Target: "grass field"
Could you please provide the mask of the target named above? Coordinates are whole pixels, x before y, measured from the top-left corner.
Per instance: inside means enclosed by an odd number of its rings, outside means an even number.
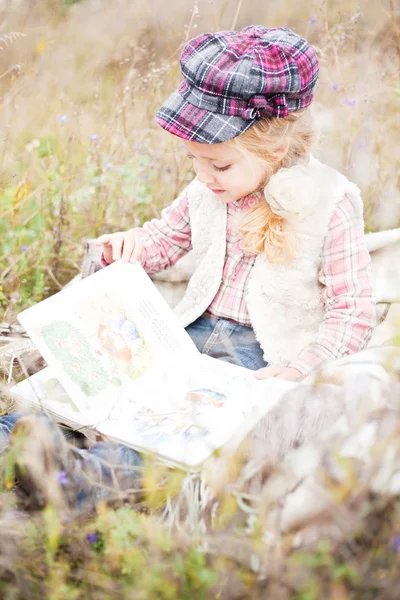
[[[322,66],[315,104],[315,115],[321,134],[316,154],[360,185],[364,201],[367,231],[400,226],[400,0],[314,0],[304,4],[291,0],[197,0],[147,0],[0,0],[0,321],[14,323],[18,312],[58,290],[80,271],[85,240],[106,232],[128,228],[159,215],[162,207],[170,203],[192,175],[191,165],[179,142],[154,123],[154,113],[180,80],[178,55],[185,41],[201,32],[256,24],[291,27],[315,45]],[[273,600],[397,599],[400,594],[397,582],[400,512],[397,500],[365,496],[363,528],[339,546],[322,541],[308,551],[296,552],[292,535],[273,543],[268,558],[268,578],[264,576],[265,558],[260,524],[268,511],[258,515],[251,528],[232,493],[221,494],[214,529],[207,529],[211,521],[197,521],[191,509],[198,500],[195,484],[186,482],[182,493],[183,474],[151,468],[146,477],[147,489],[139,504],[137,497],[118,501],[118,508],[101,505],[96,513],[64,522],[50,505],[44,512],[26,516],[15,511],[14,497],[4,490],[0,497],[0,597],[6,599],[50,598],[56,600],[125,598],[148,599],[269,598]],[[167,497],[173,496],[192,526],[175,529],[159,522]],[[347,484],[335,489],[339,503],[347,501],[358,484],[349,466]],[[5,490],[12,478],[12,462],[1,463]]]
[[[372,229],[394,227],[399,223],[399,203],[397,146],[400,132],[399,107],[400,43],[396,7],[389,2],[358,2],[338,0],[299,6],[291,0],[273,1],[264,6],[254,1],[193,3],[176,0],[168,7],[159,0],[148,2],[43,0],[36,2],[18,0],[1,3],[0,104],[1,199],[0,218],[0,300],[4,321],[13,322],[17,311],[57,290],[79,271],[84,241],[103,232],[127,228],[159,214],[161,207],[170,203],[191,175],[191,167],[179,143],[154,123],[155,112],[179,80],[178,56],[184,41],[203,31],[259,23],[269,26],[288,25],[316,45],[322,68],[314,111],[322,133],[318,153],[331,165],[339,168],[362,188],[367,228]]]

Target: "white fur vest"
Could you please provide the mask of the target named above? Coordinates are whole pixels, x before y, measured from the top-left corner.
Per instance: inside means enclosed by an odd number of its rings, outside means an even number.
[[[290,222],[295,241],[294,258],[287,264],[271,264],[263,254],[258,255],[253,266],[246,294],[247,307],[255,334],[264,352],[264,359],[271,363],[287,364],[295,359],[303,348],[313,343],[324,315],[324,308],[321,297],[322,286],[318,279],[324,243],[329,223],[337,203],[346,195],[350,198],[356,211],[362,220],[363,209],[359,189],[343,175],[312,157],[307,165],[297,165],[288,169],[282,169],[272,177],[267,187],[268,200],[274,212],[284,215]],[[221,283],[226,247],[226,204],[195,179],[183,193],[188,193],[193,249],[196,267],[187,287],[185,295],[175,310],[183,326],[187,326],[204,313],[213,300]]]

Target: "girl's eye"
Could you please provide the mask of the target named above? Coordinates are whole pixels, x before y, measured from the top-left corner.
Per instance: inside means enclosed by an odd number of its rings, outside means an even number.
[[[228,170],[231,166],[232,165],[228,165],[223,167],[218,167],[214,166],[214,169],[217,171],[222,172]]]
[[[232,165],[228,165],[223,167],[218,167],[214,165],[213,164],[213,168],[217,171],[222,172],[228,170],[231,166]],[[196,160],[195,156],[189,153],[187,153],[188,158],[193,159],[191,160]]]

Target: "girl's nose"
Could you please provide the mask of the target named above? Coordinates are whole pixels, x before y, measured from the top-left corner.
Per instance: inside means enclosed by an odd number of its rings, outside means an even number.
[[[215,178],[211,171],[207,168],[201,167],[202,166],[197,166],[196,171],[197,178],[201,183],[208,184],[215,182]]]

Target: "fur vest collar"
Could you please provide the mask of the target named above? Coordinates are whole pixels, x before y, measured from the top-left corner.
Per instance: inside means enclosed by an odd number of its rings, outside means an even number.
[[[255,334],[264,352],[264,359],[270,363],[287,364],[294,360],[304,348],[314,342],[325,311],[321,296],[322,287],[319,278],[323,249],[329,223],[337,204],[345,194],[350,198],[361,220],[363,209],[359,189],[343,175],[312,157],[307,166],[299,165],[281,170],[271,178],[266,189],[266,196],[273,211],[284,216],[290,221],[295,241],[294,258],[287,264],[271,264],[263,254],[258,255],[253,266],[246,294],[247,307]],[[185,294],[175,310],[184,328],[205,312],[215,296],[220,285],[225,257],[227,212],[225,203],[195,179],[187,188],[192,234],[192,245],[196,265]]]

